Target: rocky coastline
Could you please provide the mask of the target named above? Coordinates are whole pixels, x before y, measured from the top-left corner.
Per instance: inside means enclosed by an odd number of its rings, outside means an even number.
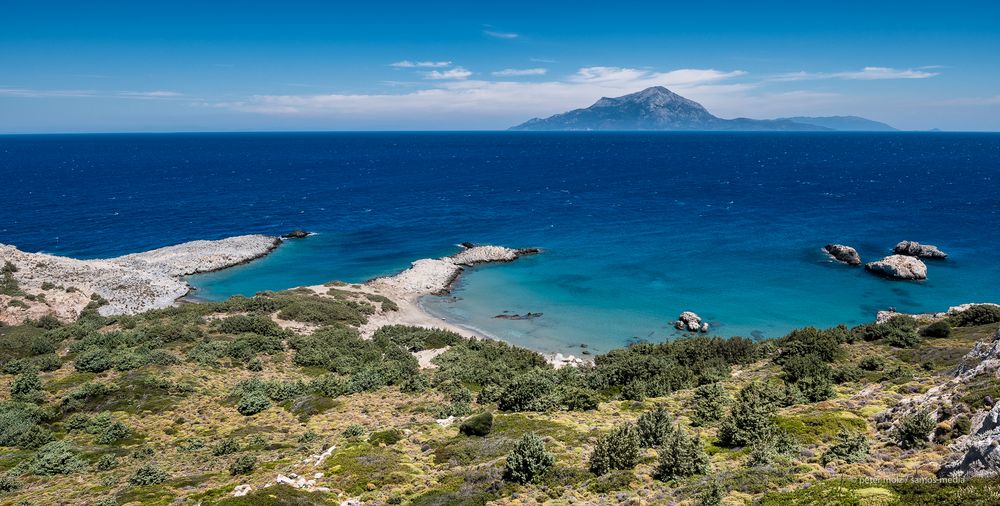
[[[10,308],[4,299],[3,322],[12,324],[50,314],[64,321],[73,320],[90,302],[103,301],[97,311],[104,316],[138,313],[171,306],[191,290],[184,277],[189,275],[215,271],[246,263],[266,255],[282,244],[279,238],[262,235],[245,235],[212,241],[200,240],[107,259],[83,260],[40,253],[24,252],[13,246],[0,244],[0,264],[10,263],[16,270],[12,276],[26,296],[24,307]]]

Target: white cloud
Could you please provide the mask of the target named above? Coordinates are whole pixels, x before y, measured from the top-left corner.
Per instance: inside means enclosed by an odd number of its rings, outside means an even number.
[[[532,76],[546,75],[548,69],[541,68],[517,69],[510,68],[492,72],[492,76],[503,77]]]
[[[514,124],[535,116],[545,116],[575,108],[589,106],[602,96],[619,96],[651,86],[666,86],[725,115],[730,105],[741,103],[742,97],[757,85],[750,83],[726,82],[731,79],[745,75],[743,71],[720,71],[712,69],[681,69],[668,72],[612,67],[586,67],[562,80],[529,81],[465,79],[472,73],[464,69],[456,68],[464,72],[444,76],[448,71],[435,71],[439,81],[422,89],[397,94],[257,95],[241,101],[213,104],[217,107],[266,114],[329,117],[352,122],[372,122],[419,121],[425,124],[440,124],[452,127],[467,125],[469,121],[490,122],[496,127]]]
[[[519,38],[520,34],[512,32],[505,32],[490,30],[484,30],[483,33],[490,37],[501,39],[514,39]]]
[[[397,68],[442,68],[450,66],[453,62],[449,61],[417,61],[403,60],[401,61],[392,63],[388,65]]]
[[[951,106],[987,106],[1000,105],[1000,95],[988,97],[969,97],[946,100],[938,103],[938,105]]]
[[[42,90],[21,88],[5,87],[0,89],[0,96],[6,96],[24,98],[66,97],[94,97],[99,94],[93,90]]]
[[[886,67],[879,67],[869,66],[857,71],[851,71],[828,73],[807,72],[803,71],[791,73],[780,74],[771,78],[772,81],[796,81],[826,79],[867,80],[910,79],[923,79],[938,76],[940,72],[927,72],[928,69],[938,68],[934,66],[920,67],[916,69],[897,69]]]
[[[157,90],[155,91],[140,92],[130,91],[126,91],[120,92],[120,95],[127,97],[144,98],[171,98],[184,96],[183,94],[175,91],[161,90]]]
[[[456,68],[440,71],[437,70],[423,73],[424,79],[437,80],[462,80],[471,76],[472,72],[462,67],[454,67]]]

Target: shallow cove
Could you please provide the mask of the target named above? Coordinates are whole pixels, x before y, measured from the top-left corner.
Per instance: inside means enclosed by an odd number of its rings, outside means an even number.
[[[0,177],[16,188],[46,188],[58,180],[60,191],[7,194],[0,239],[24,249],[87,258],[119,255],[192,240],[255,233],[279,235],[300,227],[320,235],[287,243],[264,259],[226,271],[193,277],[197,297],[212,299],[340,279],[355,282],[404,270],[414,259],[449,255],[461,241],[546,249],[544,253],[509,264],[471,269],[448,300],[426,298],[425,306],[446,318],[535,349],[578,352],[581,342],[596,352],[636,339],[666,340],[674,336],[670,322],[683,310],[693,310],[714,323],[717,334],[777,336],[796,326],[865,322],[887,307],[909,312],[939,311],[956,304],[1000,299],[1000,202],[1000,134],[702,133],[350,133],[344,134],[264,134],[0,136]],[[929,280],[922,283],[891,282],[830,261],[820,249],[829,241],[853,245],[867,262],[885,255],[900,239],[936,244],[951,255],[945,262],[928,262]],[[544,316],[529,320],[493,319],[505,310],[517,313],[542,312]]]

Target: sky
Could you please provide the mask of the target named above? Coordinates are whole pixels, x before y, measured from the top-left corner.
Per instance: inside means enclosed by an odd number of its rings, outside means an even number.
[[[0,133],[341,130],[462,130],[503,129],[524,121],[590,105],[602,96],[619,96],[659,84],[699,102],[719,117],[771,118],[804,115],[859,115],[910,130],[1000,131],[1000,1],[735,2],[535,1],[474,2],[214,1],[4,1],[0,21]]]

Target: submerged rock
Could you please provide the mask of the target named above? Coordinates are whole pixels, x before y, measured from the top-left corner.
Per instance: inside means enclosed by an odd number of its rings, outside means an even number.
[[[948,255],[937,247],[932,245],[924,245],[914,241],[902,241],[895,246],[893,252],[898,255],[935,259],[945,259]]]
[[[855,248],[849,246],[838,244],[827,244],[823,249],[832,257],[838,261],[849,265],[856,266],[861,264],[861,258]]]
[[[927,278],[927,267],[922,261],[915,257],[902,255],[893,255],[885,257],[881,260],[869,263],[865,265],[865,269],[871,272],[891,278],[905,280],[923,280]]]
[[[685,311],[680,314],[678,318],[674,323],[675,328],[679,330],[693,332],[708,332],[709,326],[707,322],[703,322],[700,316],[693,312]]]
[[[493,317],[497,319],[516,320],[528,320],[536,318],[543,316],[543,313],[539,312],[537,313],[529,312],[525,314],[500,314]]]

